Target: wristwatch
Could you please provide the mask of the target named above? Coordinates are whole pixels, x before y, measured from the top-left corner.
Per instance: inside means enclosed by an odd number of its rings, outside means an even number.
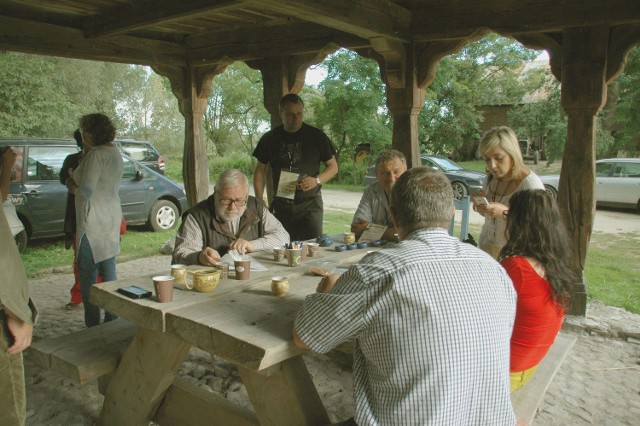
[[[314,178],[316,179],[316,182],[319,187],[321,184],[322,184],[320,178],[318,177]]]

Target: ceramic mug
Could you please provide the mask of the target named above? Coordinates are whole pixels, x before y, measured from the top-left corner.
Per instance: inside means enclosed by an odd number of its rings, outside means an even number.
[[[344,235],[344,239],[343,239],[345,244],[352,244],[356,242],[356,240],[355,233],[351,232],[345,232]]]
[[[281,246],[279,246],[273,248],[274,261],[279,262],[281,262],[283,259],[285,255],[285,248]]]
[[[221,272],[218,270],[210,269],[204,270],[188,271],[188,276],[192,277],[185,282],[187,289],[193,289],[199,292],[208,292],[213,291],[219,282]]]
[[[178,284],[184,284],[186,283],[187,273],[187,265],[181,264],[173,264],[175,265],[171,265],[171,274],[175,279],[175,283]]]
[[[271,291],[277,295],[281,295],[287,293],[289,289],[289,285],[288,278],[283,276],[273,276],[271,284]]]
[[[318,256],[319,248],[319,243],[306,243],[308,255],[310,257],[316,257]]]

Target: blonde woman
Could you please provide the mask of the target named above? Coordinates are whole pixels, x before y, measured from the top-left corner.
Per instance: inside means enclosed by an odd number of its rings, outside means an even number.
[[[510,198],[515,192],[525,189],[545,189],[539,177],[527,168],[524,163],[517,137],[513,130],[505,126],[489,129],[483,136],[479,145],[479,151],[485,162],[488,173],[483,185],[483,190],[474,193],[473,205],[475,210],[486,218],[479,239],[479,247],[496,259],[506,242],[505,230]]]

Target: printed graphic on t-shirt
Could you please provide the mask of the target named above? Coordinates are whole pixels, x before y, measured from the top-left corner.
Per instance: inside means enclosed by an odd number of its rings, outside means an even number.
[[[299,166],[301,158],[300,142],[295,142],[291,143],[287,141],[283,141],[280,148],[279,158],[280,168],[283,170],[296,171]]]

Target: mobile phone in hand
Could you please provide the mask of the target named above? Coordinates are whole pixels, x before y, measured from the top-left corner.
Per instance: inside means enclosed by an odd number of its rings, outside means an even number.
[[[477,205],[488,205],[489,203],[486,197],[480,196],[476,196],[472,199],[474,199],[474,203]]]

